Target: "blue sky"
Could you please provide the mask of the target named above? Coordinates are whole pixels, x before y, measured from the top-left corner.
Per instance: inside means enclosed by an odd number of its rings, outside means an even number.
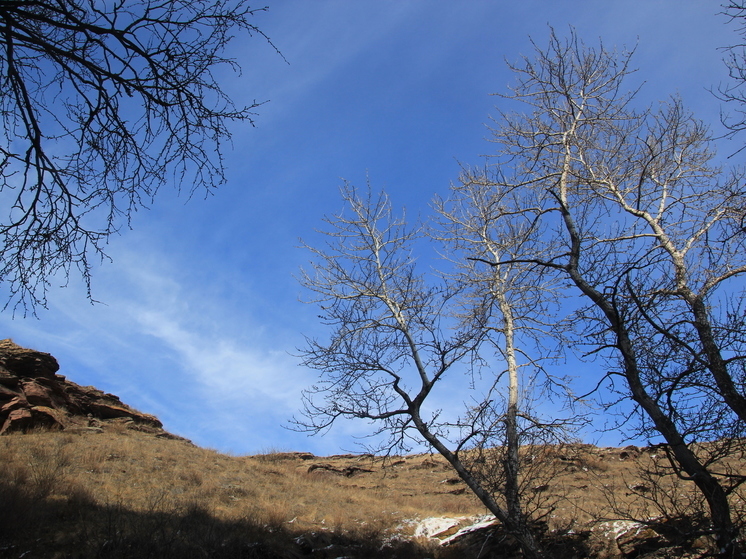
[[[87,303],[83,286],[75,280],[49,294],[49,310],[39,310],[38,319],[1,314],[2,335],[24,346],[54,354],[70,380],[117,394],[128,404],[159,417],[167,429],[205,446],[242,455],[273,449],[310,451],[320,455],[355,449],[354,436],[365,432],[366,425],[341,423],[323,437],[310,438],[283,428],[300,406],[299,392],[313,382],[317,373],[300,367],[293,351],[303,344],[303,334],[323,336],[314,308],[299,302],[302,291],[294,277],[309,257],[299,246],[299,237],[313,244],[323,215],[340,211],[339,187],[343,179],[386,189],[397,207],[406,206],[408,215],[426,214],[433,194],[444,194],[458,175],[459,162],[471,164],[495,148],[485,141],[489,117],[512,78],[504,63],[532,53],[529,36],[545,45],[550,24],[563,36],[571,24],[588,44],[638,48],[632,64],[639,69],[628,85],[644,85],[637,99],[648,104],[678,93],[690,109],[718,130],[719,103],[707,90],[728,78],[718,48],[737,41],[732,28],[718,12],[720,3],[700,0],[552,0],[515,2],[488,0],[277,0],[254,20],[282,52],[288,64],[260,39],[242,37],[230,46],[244,73],[222,75],[226,90],[240,104],[268,100],[258,110],[255,126],[233,126],[233,146],[226,155],[229,181],[208,199],[179,197],[166,187],[150,209],[136,213],[130,230],[111,240],[108,251],[113,260],[94,270],[93,295],[101,304]],[[725,142],[723,152],[737,146]],[[617,444],[611,434],[603,442]]]

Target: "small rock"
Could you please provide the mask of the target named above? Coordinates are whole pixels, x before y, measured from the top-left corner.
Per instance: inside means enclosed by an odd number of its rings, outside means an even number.
[[[708,535],[702,535],[695,539],[691,544],[691,548],[699,551],[710,552],[716,549],[716,544],[715,540],[712,536]]]

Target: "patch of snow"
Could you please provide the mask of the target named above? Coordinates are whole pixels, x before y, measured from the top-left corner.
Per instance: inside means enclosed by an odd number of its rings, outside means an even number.
[[[432,517],[420,520],[415,529],[414,534],[415,537],[421,537],[434,538],[439,534],[459,525],[463,521],[467,519],[467,517]]]
[[[628,520],[617,520],[615,521],[603,522],[594,527],[593,531],[602,531],[604,537],[617,539],[616,538],[620,535],[628,532],[634,529],[639,530],[645,527],[645,525],[639,522]]]
[[[476,522],[461,529],[457,532],[442,541],[441,545],[446,545],[460,537],[471,532],[486,528],[494,524],[496,520],[494,516],[486,515]]]
[[[483,516],[461,517],[433,517],[420,520],[417,524],[414,533],[414,537],[425,537],[440,540],[442,546],[467,533],[490,526],[495,520],[494,516],[490,515],[481,515]],[[451,531],[455,528],[459,528],[455,533],[442,539],[442,535],[446,532]]]

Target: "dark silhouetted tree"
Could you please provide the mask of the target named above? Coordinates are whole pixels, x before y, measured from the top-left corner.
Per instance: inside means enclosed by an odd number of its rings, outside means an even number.
[[[224,56],[224,49],[235,33],[267,38],[252,22],[257,11],[242,0],[0,0],[0,114],[4,134],[0,148],[0,281],[10,293],[6,306],[26,312],[45,304],[50,279],[66,279],[77,268],[90,292],[91,256],[105,257],[103,249],[110,235],[128,224],[132,212],[150,203],[160,187],[171,182],[188,193],[208,192],[225,180],[220,150],[230,137],[228,125],[233,121],[251,121],[257,102],[234,104],[221,87],[218,74],[226,67],[238,70],[234,61]]]
[[[729,72],[730,81],[723,84],[717,89],[716,94],[720,99],[727,103],[721,117],[723,123],[730,131],[732,136],[746,129],[746,2],[733,0],[723,5],[723,14],[727,16],[730,24],[735,25],[741,41],[733,45],[724,46],[725,56],[724,60]],[[743,150],[746,146],[737,149],[737,153]]]

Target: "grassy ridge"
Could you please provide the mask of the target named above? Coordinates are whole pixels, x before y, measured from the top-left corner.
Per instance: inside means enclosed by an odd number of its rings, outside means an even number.
[[[0,437],[0,557],[35,558],[153,557],[158,559],[193,557],[293,558],[362,557],[452,558],[469,556],[464,550],[440,547],[435,540],[413,537],[418,521],[426,518],[484,515],[484,509],[439,457],[427,455],[381,458],[365,455],[345,455],[321,458],[302,453],[268,451],[256,456],[236,457],[131,429],[124,423],[107,422],[102,433],[35,432]],[[536,465],[536,477],[526,481],[525,493],[534,503],[546,529],[555,540],[606,521],[627,517],[660,518],[659,503],[684,512],[697,510],[696,495],[674,476],[660,478],[661,487],[653,487],[639,468],[657,468],[663,455],[655,449],[599,449],[586,444],[567,447],[523,449]],[[743,455],[723,466],[742,471]],[[576,538],[571,543],[580,554],[590,545]]]

